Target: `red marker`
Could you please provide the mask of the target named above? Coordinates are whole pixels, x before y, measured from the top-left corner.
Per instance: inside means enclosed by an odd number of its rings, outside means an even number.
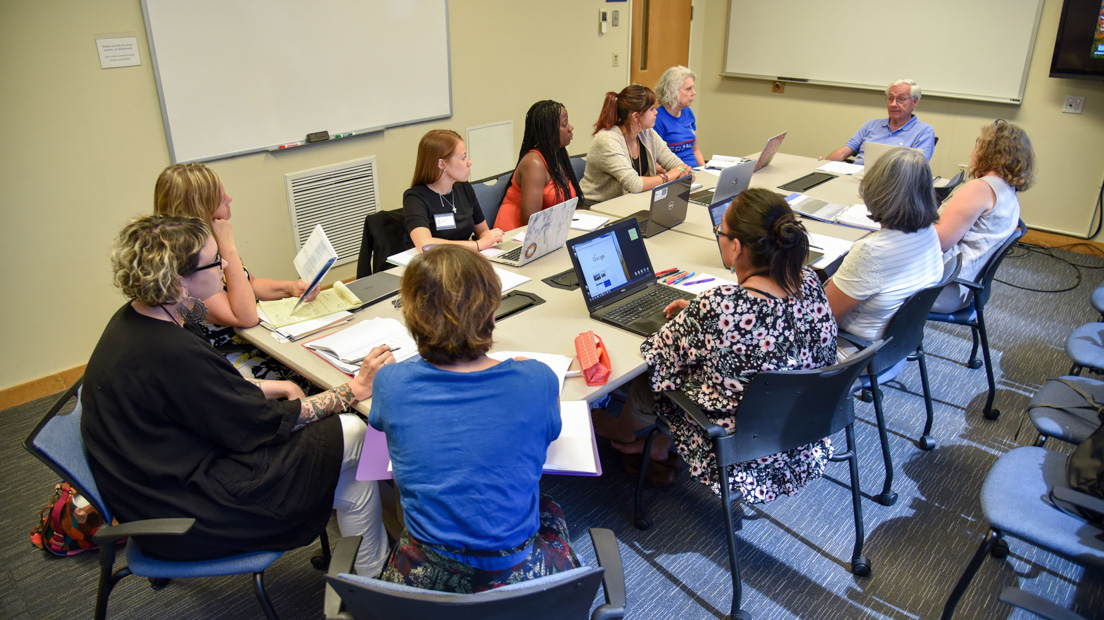
[[[659,278],[674,273],[678,270],[677,266],[676,268],[672,268],[656,273],[654,277]]]

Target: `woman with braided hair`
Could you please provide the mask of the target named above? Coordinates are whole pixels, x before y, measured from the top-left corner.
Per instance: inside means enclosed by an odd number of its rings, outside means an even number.
[[[677,300],[665,309],[670,320],[642,344],[641,351],[651,370],[632,383],[622,415],[603,425],[617,449],[629,454],[642,452],[644,440],[636,436],[652,425],[655,411],[661,411],[670,422],[671,438],[660,435],[653,444],[651,471],[659,471],[653,482],[668,483],[681,466],[679,457],[689,464],[691,475],[719,495],[721,482],[709,439],[704,430],[678,413],[673,404],[658,392],[684,388],[714,422],[733,432],[744,388],[760,370],[809,369],[835,364],[837,328],[816,274],[803,264],[809,245],[807,233],[782,196],[768,189],[747,189],[735,199],[716,229],[725,266],[730,268],[741,284],[717,286],[691,301]],[[813,444],[729,467],[724,482],[747,503],[768,502],[781,494],[794,495],[810,481],[820,477],[832,450],[828,437]],[[678,455],[668,455],[672,443]],[[661,478],[666,468],[668,480]]]
[[[573,127],[569,121],[567,110],[562,104],[551,100],[541,100],[532,105],[526,114],[524,134],[517,165],[507,187],[506,192],[495,222],[495,228],[505,231],[512,230],[528,224],[529,219],[534,213],[565,201],[582,193],[570,162],[567,147],[573,137]]]

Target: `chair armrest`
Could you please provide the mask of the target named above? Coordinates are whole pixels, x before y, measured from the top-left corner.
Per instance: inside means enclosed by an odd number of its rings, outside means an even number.
[[[978,291],[982,290],[983,286],[975,281],[959,278],[957,278],[952,282],[966,287],[974,291]]]
[[[727,436],[725,429],[711,421],[704,413],[698,405],[694,402],[683,392],[679,390],[669,390],[661,393],[669,398],[675,405],[689,416],[698,425],[707,432],[708,436],[712,439]]]
[[[603,528],[590,528],[589,533],[592,540],[598,565],[605,569],[603,576],[603,588],[606,604],[599,606],[591,616],[592,620],[613,620],[623,618],[626,604],[626,593],[623,566],[616,537],[611,530]]]
[[[1025,610],[1049,620],[1085,620],[1083,617],[1052,602],[1015,587],[1008,587],[1001,592],[999,600],[1012,606]]]
[[[1053,498],[1080,508],[1093,511],[1104,514],[1104,499],[1098,498],[1075,490],[1071,488],[1062,486],[1063,487],[1054,487],[1051,491]]]
[[[850,333],[849,332],[839,331],[837,338],[841,338],[848,341],[862,349],[870,347],[873,343],[873,342]]]
[[[163,519],[149,519],[113,525],[105,525],[99,528],[93,537],[93,541],[100,546],[116,541],[124,537],[154,535],[180,535],[186,533],[195,523],[195,518],[165,518]]]
[[[362,538],[358,536],[348,536],[339,539],[332,553],[327,576],[335,577],[341,573],[348,573],[352,571]],[[326,619],[348,619],[353,618],[349,613],[342,611],[342,600],[335,590],[327,582],[325,587],[324,604],[324,614]]]

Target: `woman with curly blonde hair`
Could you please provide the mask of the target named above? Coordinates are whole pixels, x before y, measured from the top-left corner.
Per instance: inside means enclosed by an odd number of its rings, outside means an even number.
[[[944,204],[936,228],[942,248],[948,258],[961,254],[961,278],[974,279],[1001,243],[1016,229],[1020,215],[1018,193],[1029,189],[1034,181],[1035,157],[1030,140],[1021,127],[1000,119],[983,127],[971,156],[970,174],[973,178],[957,190]],[[950,285],[943,290],[932,311],[943,313],[953,312],[966,306],[971,301],[972,291],[960,285]]]

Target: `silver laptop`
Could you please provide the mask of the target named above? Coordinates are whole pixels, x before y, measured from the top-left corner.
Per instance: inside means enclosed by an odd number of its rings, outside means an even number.
[[[754,171],[755,161],[749,160],[742,163],[723,169],[720,173],[715,189],[708,189],[697,192],[691,195],[691,202],[707,207],[713,204],[729,201],[750,186],[751,177]]]
[[[495,247],[504,250],[502,254],[488,258],[492,261],[518,267],[533,261],[563,246],[569,234],[572,218],[579,198],[576,197],[537,212],[530,217],[526,230],[523,242],[505,241]]]
[[[639,228],[644,237],[649,238],[656,235],[685,221],[689,199],[692,180],[690,176],[685,176],[657,186],[652,191],[651,205],[649,210],[637,212],[623,219],[634,219],[638,222]]]
[[[633,218],[626,218],[603,228],[572,239],[566,244],[590,317],[646,337],[658,330],[667,320],[662,310],[675,299],[694,299],[694,295],[679,289],[658,283],[637,220]]]

